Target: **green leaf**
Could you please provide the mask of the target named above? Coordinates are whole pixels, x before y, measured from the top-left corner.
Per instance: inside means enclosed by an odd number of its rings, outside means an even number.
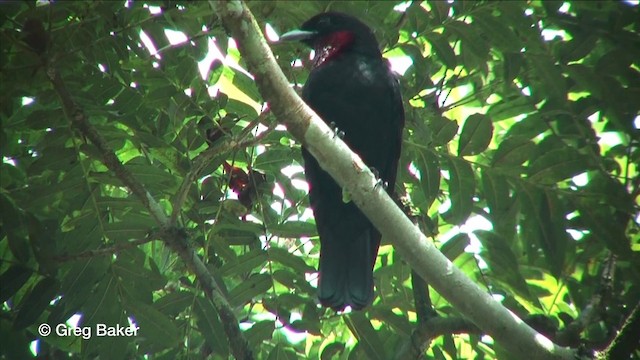
[[[32,271],[22,266],[18,265],[13,265],[0,275],[0,303],[3,303],[13,296],[19,290],[24,286],[32,275]]]
[[[422,150],[418,152],[418,161],[415,162],[416,166],[420,172],[420,185],[426,201],[425,208],[428,208],[438,196],[440,189],[440,179],[441,175],[438,156],[433,151],[429,150]]]
[[[122,296],[126,296],[129,299],[134,299],[137,301],[151,304],[153,292],[162,288],[166,283],[166,279],[162,275],[144,267],[144,260],[137,263],[125,258],[125,255],[121,254],[112,266],[112,273],[120,279],[121,291],[124,290]],[[143,253],[141,258],[144,259]]]
[[[274,246],[270,246],[268,250],[267,249],[268,257],[271,261],[274,261],[287,266],[294,270],[300,274],[307,273],[316,271],[315,269],[307,264],[302,257],[299,257],[291,253],[285,249]]]
[[[384,359],[386,353],[382,341],[368,319],[363,313],[358,312],[354,312],[344,318],[348,327],[358,340],[358,344],[360,345],[369,359]]]
[[[171,348],[177,345],[181,338],[178,329],[170,319],[152,306],[147,304],[135,301],[129,301],[125,304],[128,312],[134,318],[136,323],[139,327],[138,334],[145,339],[146,345],[155,351]]]
[[[30,128],[36,130],[40,130],[50,128],[54,126],[61,125],[57,123],[63,119],[64,119],[64,114],[62,110],[47,110],[38,110],[34,111],[26,117],[26,125]]]
[[[62,280],[60,288],[61,293],[66,295],[60,300],[67,310],[63,312],[52,312],[48,321],[62,322],[72,315],[69,310],[77,309],[85,303],[89,297],[89,295],[94,289],[94,285],[104,277],[110,263],[106,257],[96,257],[85,260],[75,262],[70,268]]]
[[[626,220],[618,213],[610,208],[609,204],[603,204],[592,199],[585,198],[581,199],[576,199],[576,205],[580,214],[582,224],[590,230],[596,238],[600,241],[611,251],[622,259],[628,259],[632,253],[629,238],[625,233]]]
[[[106,77],[101,78],[96,78],[91,84],[90,89],[87,89],[87,94],[91,94],[97,103],[104,104],[111,100],[116,96],[122,91],[123,85],[119,82],[113,79]]]
[[[460,225],[466,220],[471,213],[473,206],[473,198],[475,191],[475,182],[474,173],[469,163],[461,159],[451,157],[448,162],[449,166],[449,174],[450,178],[448,181],[451,204],[451,208],[441,215],[447,222],[454,225]]]
[[[0,351],[5,359],[29,359],[34,357],[30,347],[33,341],[31,337],[28,338],[27,332],[23,331],[16,331],[6,319],[2,319],[0,322],[0,337],[2,340],[2,348]]]
[[[162,106],[167,104],[173,96],[177,94],[178,90],[172,85],[168,85],[163,87],[157,88],[155,87],[150,90],[148,94],[145,95],[144,100],[145,104],[150,107]]]
[[[54,299],[59,289],[59,282],[53,278],[48,277],[40,280],[30,292],[20,301],[19,310],[14,321],[13,325],[15,329],[20,330],[35,323],[44,311]]]
[[[291,313],[294,309],[298,308],[304,303],[304,299],[296,295],[292,290],[291,292],[279,294],[275,297],[267,297],[263,298],[262,303],[265,309],[271,313],[276,315],[278,318],[289,319],[291,315]],[[276,277],[275,275],[273,280],[279,281]]]
[[[546,98],[554,102],[561,103],[565,102],[567,97],[567,91],[564,78],[558,66],[554,64],[553,59],[546,56],[529,56],[528,59],[535,74],[537,79],[540,81],[540,87],[536,89],[538,91],[534,94],[540,98]]]
[[[0,166],[0,182],[4,188],[13,188],[17,186],[20,186],[26,182],[26,174],[23,169],[20,169],[7,163],[2,163]],[[2,130],[0,130],[0,140],[2,137]],[[0,145],[0,152],[1,150],[2,145]],[[6,140],[3,141],[6,143]],[[4,207],[1,208],[4,209]]]
[[[276,281],[290,289],[300,289],[304,292],[309,293],[315,293],[315,288],[311,287],[311,286],[306,280],[303,273],[295,273],[291,270],[280,269],[273,271],[272,278]],[[279,312],[282,313],[282,311]]]
[[[7,197],[5,193],[0,193],[0,206],[2,209],[0,216],[8,241],[8,245],[12,255],[19,261],[25,263],[30,259],[31,253],[29,247],[27,227],[25,216],[22,210],[14,202],[11,198]]]
[[[244,102],[240,101],[221,92],[218,94],[221,98],[220,102],[224,104],[224,108],[226,112],[232,114],[240,116],[244,116],[250,119],[252,119],[258,116],[257,110],[252,106]]]
[[[448,68],[452,69],[456,67],[456,56],[450,44],[442,34],[432,32],[425,35],[425,38],[428,40],[436,54],[436,55]]]
[[[453,335],[451,334],[445,334],[445,336],[443,336],[443,348],[451,357],[452,358],[456,358],[459,353],[454,340],[453,339]],[[443,360],[447,358],[442,354],[440,354],[439,358],[443,359]]]
[[[572,177],[593,168],[588,158],[569,148],[563,149],[555,149],[544,154],[537,158],[530,166],[528,172],[528,178],[532,181],[544,184],[552,184]]]
[[[491,216],[494,221],[503,216],[512,207],[513,201],[509,194],[511,188],[505,177],[488,169],[483,169],[481,174],[482,178],[482,187],[485,199],[490,211]]]
[[[129,88],[124,88],[120,94],[114,99],[113,109],[120,112],[125,113],[129,113],[134,111],[139,108],[148,97],[146,96],[143,98],[139,92],[139,91]],[[162,99],[166,101],[168,99]]]
[[[67,148],[60,148],[53,144],[44,149],[42,156],[41,156],[28,167],[28,174],[31,176],[39,175],[46,171],[69,171],[74,163],[73,159],[77,158],[77,153],[75,149]]]
[[[245,335],[249,344],[255,347],[259,346],[263,341],[271,339],[273,337],[273,333],[275,329],[275,321],[269,320],[266,320],[257,322],[249,329],[245,331]]]
[[[601,77],[595,72],[593,68],[582,64],[571,64],[566,67],[566,69],[571,79],[575,81],[575,85],[570,90],[574,92],[587,92],[600,99],[603,99],[607,90],[606,86],[602,81]]]
[[[485,150],[489,144],[491,140],[493,132],[493,127],[490,118],[485,115],[479,114],[474,114],[469,116],[464,123],[460,136],[458,151],[459,156],[475,155]]]
[[[465,252],[465,248],[470,244],[469,236],[465,233],[458,233],[441,246],[439,250],[451,261],[453,261]]]
[[[462,21],[454,21],[445,26],[455,32],[460,38],[462,42],[473,54],[480,61],[485,61],[486,58],[489,52],[489,47],[487,43],[479,34],[472,26]]]
[[[332,342],[323,348],[320,359],[323,360],[330,360],[334,359],[334,356],[344,354],[345,349],[345,344],[341,342]]]
[[[58,269],[59,265],[51,258],[51,254],[57,253],[56,250],[59,238],[59,224],[57,220],[53,219],[40,220],[31,213],[27,213],[26,216],[30,244],[35,257],[40,265],[40,272],[47,275],[54,275]]]
[[[210,65],[210,66],[208,74],[208,84],[214,85],[216,84],[223,73],[224,67],[223,63],[218,59],[214,59]]]
[[[255,269],[266,264],[268,257],[267,253],[263,249],[258,248],[240,256],[236,259],[228,262],[220,268],[219,272],[222,276],[241,275],[249,273]]]
[[[487,112],[487,116],[494,122],[510,119],[523,114],[528,114],[536,111],[537,109],[530,98],[522,96],[518,96],[514,98],[506,98],[490,106]]]
[[[283,346],[282,344],[277,344],[273,350],[269,354],[268,360],[297,360],[298,358],[295,352],[292,348]]]
[[[544,259],[549,266],[553,274],[557,277],[561,275],[565,259],[565,255],[567,247],[568,235],[566,232],[566,212],[558,199],[549,191],[544,191],[523,183],[520,183],[518,197],[523,215],[522,221],[520,225],[522,230],[522,237],[528,245],[528,249],[533,249],[532,245],[539,245],[542,249],[544,253]],[[529,256],[533,258],[537,257],[537,254],[530,253]]]
[[[148,186],[154,188],[162,188],[168,190],[177,186],[177,178],[174,176],[158,167],[151,164],[144,157],[137,157],[130,160],[126,163],[126,166],[139,181]]]
[[[223,76],[228,77],[237,88],[243,93],[249,97],[253,100],[258,103],[262,103],[262,98],[259,92],[258,92],[256,84],[254,80],[244,73],[231,67],[226,66],[223,72]]]
[[[319,321],[309,320],[304,319],[302,320],[295,320],[290,324],[290,328],[295,331],[301,333],[307,333],[312,334],[318,336],[322,336],[321,328],[321,324]]]
[[[387,308],[376,307],[371,309],[370,313],[372,318],[379,320],[384,324],[389,326],[393,328],[399,335],[409,337],[412,333],[413,330],[412,325],[409,321],[406,316],[395,314],[391,309]]]
[[[272,234],[276,236],[288,238],[299,238],[303,236],[310,237],[317,235],[317,229],[315,225],[311,223],[303,221],[297,221],[291,220],[278,224],[271,225],[269,229]]]
[[[509,137],[502,141],[493,155],[492,162],[492,166],[497,167],[511,167],[520,165],[529,159],[530,159],[535,148],[535,144],[526,137],[516,135],[516,136]]]
[[[458,129],[457,123],[448,119],[444,117],[433,117],[428,124],[429,129],[431,130],[433,143],[434,146],[446,145],[450,141],[451,141],[456,134]]]
[[[613,49],[602,56],[597,62],[595,72],[598,74],[615,74],[620,76],[623,75],[632,64],[634,60],[634,54],[621,47]]]
[[[228,295],[229,303],[233,306],[241,306],[252,301],[257,297],[264,294],[272,287],[273,283],[270,276],[263,274],[254,274],[245,281],[241,283],[229,292],[229,297]]]
[[[266,151],[257,156],[254,162],[253,168],[256,169],[268,171],[278,172],[284,167],[290,164],[293,157],[293,148],[273,147],[269,147]]]
[[[215,308],[209,299],[200,297],[196,297],[193,309],[197,317],[198,328],[204,338],[206,343],[210,346],[214,353],[223,358],[228,358],[229,354],[229,343],[222,324]],[[191,296],[191,301],[193,302],[193,296]]]
[[[484,32],[491,41],[491,45],[492,45],[503,51],[510,52],[519,52],[523,46],[522,42],[513,30],[506,25],[505,22],[496,18],[488,11],[481,11],[473,15],[473,25],[478,25],[482,32]]]
[[[453,21],[445,27],[450,29],[457,34],[460,40],[460,54],[464,65],[469,71],[474,70],[480,70],[481,73],[486,74],[488,71],[487,60],[489,56],[489,45],[471,25],[461,21]]]
[[[118,297],[112,295],[117,292],[117,280],[107,271],[103,279],[99,282],[94,291],[90,293],[83,308],[83,316],[80,320],[81,326],[90,326],[95,329],[96,324],[108,324],[113,327],[117,324],[128,326],[128,323],[124,324],[126,317]],[[99,352],[102,356],[108,358],[107,354],[113,354],[115,349],[111,348],[112,344],[111,338],[95,336],[82,344],[82,353],[86,355]]]
[[[446,2],[440,1],[435,1],[428,4],[431,6],[431,12],[430,14],[434,16],[434,18],[438,24],[443,22],[444,20],[448,19],[451,8],[451,4]],[[417,6],[418,8],[423,9],[421,6]]]
[[[231,228],[226,230],[221,229],[217,229],[216,236],[220,237],[223,239],[225,247],[229,245],[253,245],[259,242],[257,234],[262,230],[255,230],[239,228],[237,229],[232,228],[234,225],[230,225]],[[224,251],[223,249],[219,249],[220,251]]]
[[[547,117],[542,113],[532,113],[522,120],[512,125],[508,130],[504,137],[505,138],[516,136],[520,136],[525,137],[531,139],[550,130]]]
[[[198,68],[198,65],[194,59],[189,57],[183,57],[176,69],[175,75],[179,77],[179,84],[185,89],[189,87],[194,79],[201,78]]]
[[[194,303],[194,293],[187,291],[178,291],[169,293],[161,297],[153,303],[154,308],[171,318],[175,317],[177,315],[186,309]]]
[[[514,53],[507,53],[503,54],[503,77],[506,84],[512,84],[513,80],[517,78],[521,71],[524,60],[523,54],[516,52]]]
[[[571,62],[580,60],[589,54],[594,48],[599,38],[598,35],[588,32],[581,33],[579,31],[569,42],[562,42],[558,49],[558,57],[564,62]]]
[[[149,231],[155,224],[150,217],[137,214],[128,214],[127,217],[120,221],[107,223],[104,227],[105,234],[111,241],[120,242],[144,238]]]
[[[504,238],[494,232],[479,230],[473,231],[482,244],[482,250],[481,255],[487,262],[491,271],[491,276],[505,283],[513,290],[521,296],[534,303],[538,302],[537,298],[531,295],[528,289],[526,282],[519,269],[518,259]]]

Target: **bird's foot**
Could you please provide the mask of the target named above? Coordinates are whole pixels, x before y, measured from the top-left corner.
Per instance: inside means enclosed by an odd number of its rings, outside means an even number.
[[[372,172],[376,179],[376,183],[374,187],[377,188],[382,187],[385,191],[388,187],[388,182],[384,181],[380,178],[380,174],[378,170],[376,168],[372,167],[370,167],[371,172]]]
[[[330,122],[329,127],[333,130],[334,134],[334,138],[337,137],[341,139],[343,139],[345,135],[344,131],[340,130],[335,122]]]

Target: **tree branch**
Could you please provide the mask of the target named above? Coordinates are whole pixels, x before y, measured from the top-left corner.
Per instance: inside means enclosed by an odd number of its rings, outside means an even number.
[[[386,238],[391,239],[395,248],[418,273],[436,290],[469,319],[497,341],[517,358],[538,359],[573,359],[574,351],[558,346],[542,335],[538,333],[476,285],[435,248],[419,230],[402,212],[384,190],[377,186],[375,177],[359,157],[349,150],[342,140],[334,136],[331,130],[294,92],[276,62],[252,14],[245,4],[237,0],[210,0],[222,22],[235,40],[250,72],[254,75],[259,91],[268,103],[277,119],[286,125],[289,132],[309,150],[324,170],[330,173],[343,188],[351,194],[351,198]]]
[[[47,68],[47,74],[56,92],[62,101],[64,112],[76,128],[87,138],[94,144],[103,158],[103,162],[109,170],[113,171],[115,174],[143,204],[149,211],[152,216],[161,227],[166,227],[168,224],[168,219],[160,205],[153,198],[144,187],[120,161],[106,141],[89,122],[87,117],[84,112],[73,100],[68,90],[58,72],[52,65]]]
[[[201,153],[195,158],[193,167],[184,178],[182,184],[174,197],[173,210],[169,222],[170,226],[175,226],[179,215],[186,200],[191,187],[202,175],[203,170],[217,155],[238,149],[253,146],[258,143],[272,131],[278,123],[275,121],[269,125],[267,129],[255,137],[248,138],[249,132],[266,119],[270,111],[266,109],[244,129],[237,139],[231,139],[217,143]]]
[[[637,352],[640,346],[640,342],[638,339],[638,334],[640,334],[640,303],[638,303],[627,318],[623,326],[616,337],[605,352],[606,356],[605,359],[630,359],[635,350]]]
[[[580,334],[590,325],[600,320],[603,310],[607,305],[609,296],[612,292],[613,277],[615,272],[616,256],[612,254],[605,260],[600,279],[600,283],[597,290],[586,305],[580,312],[578,318],[571,322],[561,331],[556,334],[555,341],[559,344],[569,346],[581,343]]]
[[[182,231],[170,226],[169,220],[164,211],[146,189],[120,161],[106,141],[89,121],[83,110],[74,102],[63,80],[51,64],[47,70],[47,74],[62,102],[64,111],[78,130],[96,146],[103,159],[103,163],[128,187],[131,192],[139,198],[161,228],[159,236],[165,243],[177,253],[194,273],[218,312],[230,345],[231,351],[236,359],[253,359],[253,355],[246,339],[240,330],[238,321],[231,307],[228,303],[215,280],[208,270],[206,266],[186,239],[186,234]],[[212,158],[215,149],[209,149]],[[204,156],[203,164],[208,157]]]
[[[211,300],[217,312],[228,339],[231,351],[235,359],[249,360],[254,358],[252,351],[247,341],[239,327],[239,322],[231,306],[222,293],[218,284],[187,239],[186,233],[181,230],[177,230],[173,235],[164,237],[167,239],[173,239],[167,243],[185,262],[196,275],[198,280],[203,287],[207,295]]]

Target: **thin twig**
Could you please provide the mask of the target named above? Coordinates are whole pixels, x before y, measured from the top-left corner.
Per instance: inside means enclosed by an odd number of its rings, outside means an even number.
[[[270,132],[274,130],[278,123],[273,121],[265,131],[254,137],[248,138],[249,132],[264,120],[270,111],[266,109],[262,114],[252,121],[243,131],[238,137],[240,140],[233,139],[222,141],[199,154],[194,160],[194,165],[185,177],[179,189],[174,196],[173,209],[169,222],[170,226],[175,226],[183,205],[186,201],[191,186],[202,176],[202,172],[205,167],[210,164],[213,159],[220,154],[248,147],[254,146],[262,141]]]

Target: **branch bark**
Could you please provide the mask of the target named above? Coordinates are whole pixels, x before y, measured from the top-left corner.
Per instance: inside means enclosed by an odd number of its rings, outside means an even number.
[[[377,186],[375,177],[356,154],[350,151],[343,141],[334,136],[329,128],[294,92],[275,60],[252,14],[246,5],[238,0],[210,0],[220,19],[235,40],[250,72],[254,75],[259,91],[270,106],[277,119],[285,125],[290,133],[308,149],[322,167],[333,176],[340,185],[348,191],[352,199],[386,238],[391,240],[395,248],[416,271],[436,290],[470,320],[492,337],[517,358],[536,359],[574,359],[574,351],[558,346],[534,330],[477,286],[436,249],[410,220],[402,212],[384,190]]]
[[[638,335],[640,332],[640,303],[638,303],[630,313],[615,339],[611,343],[605,353],[606,354],[605,359],[629,359],[633,353],[637,350],[640,345],[640,341],[638,339]]]

